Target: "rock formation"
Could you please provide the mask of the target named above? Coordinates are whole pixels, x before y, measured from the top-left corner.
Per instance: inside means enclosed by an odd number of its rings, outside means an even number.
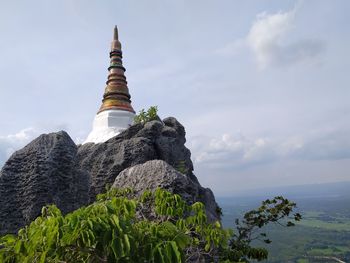
[[[20,150],[14,153],[5,164],[0,173],[0,234],[13,233],[40,215],[41,208],[45,205],[54,203],[65,213],[69,212],[94,201],[96,194],[104,192],[106,185],[113,185],[117,187],[134,187],[136,191],[140,193],[147,189],[152,190],[159,186],[172,192],[180,194],[189,204],[201,200],[206,206],[208,218],[212,220],[219,219],[218,208],[211,190],[201,187],[193,172],[193,165],[190,157],[191,153],[185,146],[185,128],[174,118],[167,118],[162,121],[152,121],[145,124],[136,124],[104,143],[96,144],[88,143],[77,147],[66,132],[61,132],[42,135]]]
[[[22,149],[14,153],[5,164],[0,173],[0,234],[9,233],[15,233],[18,229],[31,221],[40,215],[42,206],[54,203],[65,213],[74,210],[87,203],[88,198],[89,178],[88,174],[80,169],[76,161],[77,147],[66,132],[61,132],[46,134],[40,136]]]
[[[132,188],[136,196],[140,196],[145,190],[149,190],[154,191],[159,187],[173,193],[179,194],[189,204],[191,204],[200,201],[206,204],[206,210],[209,221],[214,221],[218,219],[217,208],[217,204],[213,202],[214,198],[213,193],[208,189],[203,188],[197,183],[193,181],[188,177],[175,169],[163,160],[152,160],[141,164],[133,166],[122,171],[117,177],[112,187],[119,188]]]

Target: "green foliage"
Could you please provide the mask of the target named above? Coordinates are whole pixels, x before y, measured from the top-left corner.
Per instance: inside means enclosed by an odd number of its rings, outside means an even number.
[[[268,255],[268,251],[264,248],[255,248],[250,245],[253,240],[260,240],[267,244],[271,243],[271,240],[267,238],[266,233],[255,234],[257,230],[265,226],[270,223],[275,223],[286,227],[290,227],[295,225],[292,221],[288,221],[284,224],[281,223],[282,219],[288,218],[292,211],[296,206],[296,204],[281,196],[277,196],[271,200],[269,199],[262,202],[262,204],[258,209],[247,212],[241,222],[236,218],[236,228],[238,233],[235,233],[230,240],[230,259],[237,261],[242,260],[249,263],[249,259],[255,259],[259,261],[262,260],[267,259]],[[300,221],[302,216],[298,213],[293,215],[295,221]]]
[[[157,106],[151,106],[146,112],[143,108],[134,118],[134,122],[137,123],[145,123],[153,120],[157,120],[158,118],[158,114],[157,116],[158,110]]]
[[[196,203],[189,207],[180,196],[171,194],[164,190],[158,189],[154,193],[146,192],[138,199],[129,198],[132,193],[131,189],[121,190],[112,189],[105,194],[99,195],[96,202],[89,206],[81,208],[63,217],[58,208],[52,205],[42,208],[42,215],[28,226],[20,230],[17,236],[9,235],[0,238],[0,262],[106,262],[185,262],[186,258],[197,256],[197,252],[209,253],[228,243],[229,231],[222,229],[219,223],[209,224],[206,217],[203,204]],[[152,221],[145,218],[145,213],[152,216]]]
[[[247,262],[249,259],[265,259],[268,253],[262,249],[250,247],[249,243],[251,239],[249,233],[255,227],[277,219],[289,214],[290,203],[278,198],[276,202],[267,200],[259,210],[247,213],[245,220],[238,228],[238,235],[234,234],[232,230],[224,230],[219,222],[208,223],[204,205],[199,202],[189,205],[178,195],[159,189],[154,192],[146,191],[138,198],[132,198],[134,192],[130,189],[110,189],[104,194],[97,195],[97,201],[91,205],[84,207],[64,216],[55,205],[42,208],[42,215],[26,227],[20,230],[17,235],[7,235],[0,238],[0,262],[9,263],[18,262],[22,263],[47,262],[158,262],[201,262],[205,260],[211,262]]]

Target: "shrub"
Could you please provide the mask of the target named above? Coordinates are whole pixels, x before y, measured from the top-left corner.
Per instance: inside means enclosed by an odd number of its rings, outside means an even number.
[[[158,115],[157,114],[158,110],[157,106],[151,106],[146,112],[143,108],[134,118],[134,122],[137,123],[145,123],[153,120],[157,120],[158,119]]]
[[[238,234],[234,234],[232,230],[226,230],[222,228],[219,222],[208,223],[204,205],[199,202],[189,205],[178,195],[158,188],[154,193],[147,191],[138,198],[133,198],[133,192],[129,189],[111,189],[104,194],[98,195],[95,203],[63,216],[60,210],[54,205],[43,207],[41,216],[36,219],[29,225],[19,231],[17,235],[7,235],[0,238],[0,262],[8,263],[17,262],[23,263],[46,262],[161,262],[202,262],[203,260],[211,262],[246,262],[250,259],[263,259],[267,257],[267,252],[262,249],[250,247],[249,231],[270,221],[274,221],[289,215],[294,204],[285,199],[273,199],[271,204],[276,204],[275,209],[280,209],[281,213],[272,212],[273,207],[267,207],[269,203],[264,203],[260,210],[248,214],[243,224],[239,225]],[[264,213],[266,217],[260,218]]]

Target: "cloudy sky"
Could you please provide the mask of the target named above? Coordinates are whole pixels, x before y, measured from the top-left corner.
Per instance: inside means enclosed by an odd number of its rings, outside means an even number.
[[[66,130],[77,143],[81,142],[89,132],[103,93],[109,60],[108,54],[114,25],[118,25],[124,54],[124,63],[134,107],[137,111],[157,104],[161,117],[174,116],[185,125],[187,133],[187,145],[191,150],[196,174],[203,185],[212,188],[218,196],[269,186],[296,185],[350,180],[350,51],[349,16],[350,2],[345,0],[273,1],[194,0],[100,1],[45,1],[15,1],[0,1],[0,166],[15,151],[42,133]]]

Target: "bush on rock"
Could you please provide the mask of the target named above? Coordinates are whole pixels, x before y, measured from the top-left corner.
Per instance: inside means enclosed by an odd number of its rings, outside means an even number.
[[[268,256],[264,249],[250,247],[248,237],[253,225],[267,223],[270,219],[274,220],[288,216],[295,204],[291,203],[285,199],[277,199],[284,202],[270,203],[278,206],[270,207],[265,203],[264,208],[246,218],[245,224],[240,226],[238,236],[233,234],[232,230],[224,230],[218,221],[212,223],[208,223],[203,203],[197,202],[189,206],[180,196],[159,188],[153,192],[147,191],[137,198],[133,198],[133,191],[129,189],[112,189],[103,194],[97,195],[97,201],[90,205],[63,216],[60,210],[54,205],[44,207],[40,216],[28,226],[20,230],[17,235],[7,235],[0,238],[0,262],[19,262],[23,263],[44,262],[185,262],[248,262],[248,259],[264,259]],[[264,218],[260,217],[268,208],[271,213]]]

